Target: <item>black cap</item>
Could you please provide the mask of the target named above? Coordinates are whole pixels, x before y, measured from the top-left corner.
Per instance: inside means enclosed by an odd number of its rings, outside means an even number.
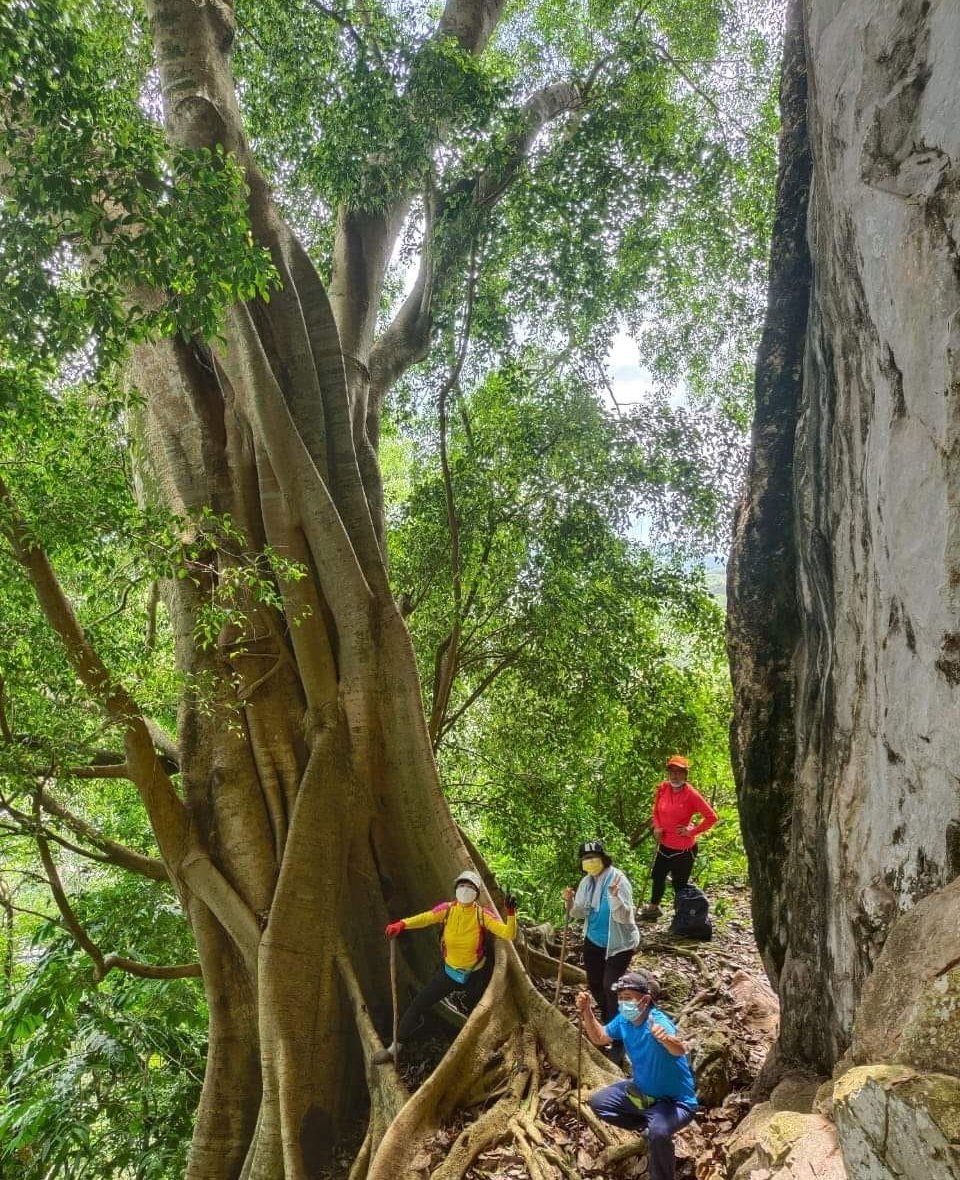
[[[644,972],[628,971],[611,985],[611,990],[615,992],[623,990],[633,990],[645,995],[649,995],[655,1000],[659,994],[659,986],[653,977]]]
[[[581,843],[579,847],[578,855],[579,859],[588,856],[606,856],[606,850],[601,840],[589,840]]]

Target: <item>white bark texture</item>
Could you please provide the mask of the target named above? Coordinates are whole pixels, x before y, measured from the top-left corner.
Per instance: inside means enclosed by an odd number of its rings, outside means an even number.
[[[449,894],[454,876],[471,862],[440,791],[409,635],[390,593],[383,553],[382,491],[376,456],[379,403],[389,383],[430,343],[430,289],[456,266],[454,255],[427,269],[415,312],[373,337],[386,266],[406,209],[402,203],[378,216],[340,215],[331,292],[282,218],[246,142],[230,66],[234,11],[227,0],[147,0],[168,140],[181,147],[227,147],[245,171],[253,236],[269,250],[281,282],[270,300],[231,307],[219,342],[167,340],[138,348],[130,371],[145,400],[139,419],[142,491],[187,517],[207,509],[230,517],[251,554],[268,546],[304,567],[302,581],[278,580],[280,606],[250,599],[206,647],[196,639],[201,610],[239,557],[211,535],[191,577],[171,580],[164,588],[180,669],[188,680],[178,719],[182,801],[165,777],[146,801],[154,823],[170,809],[178,825],[163,854],[191,918],[211,1014],[207,1068],[188,1171],[189,1180],[311,1180],[327,1174],[336,1154],[354,1142],[358,1120],[369,1115],[367,1136],[350,1175],[385,1180],[406,1173],[420,1137],[474,1091],[503,1052],[526,1061],[516,1106],[540,1074],[536,1048],[549,1042],[553,1061],[573,1072],[572,1028],[533,991],[512,948],[501,953],[487,994],[439,1069],[409,1102],[399,1075],[371,1063],[390,1024],[385,921],[420,910]],[[449,0],[440,22],[471,52],[485,45],[502,6],[499,0]],[[436,968],[433,940],[411,938],[400,947],[403,995]],[[578,98],[569,86],[534,105],[515,145],[514,174],[535,130]],[[160,761],[140,720],[127,761],[144,745],[152,758],[141,778]],[[583,1078],[601,1081],[605,1071],[595,1063]]]
[[[782,1000],[781,1053],[829,1069],[848,1044],[861,989],[895,917],[960,873],[960,322],[960,89],[960,8],[951,0],[803,0],[812,185],[806,227],[812,267],[807,323],[798,315],[793,336],[803,345],[802,371],[789,395],[760,404],[751,479],[738,520],[738,548],[732,571],[731,654],[739,698],[734,746],[755,877],[770,887],[759,901],[764,950]],[[765,544],[773,566],[786,576],[797,597],[780,620],[754,596]],[[779,636],[778,661],[750,662],[749,650],[766,624]],[[780,534],[793,549],[785,558],[772,541],[775,515],[763,498],[771,478],[780,483]],[[763,422],[772,422],[785,442],[775,475],[764,461]],[[775,711],[743,700],[752,692],[761,703],[792,700],[792,726],[764,727]],[[765,357],[761,351],[758,396],[763,390]],[[783,307],[771,299],[772,320]]]

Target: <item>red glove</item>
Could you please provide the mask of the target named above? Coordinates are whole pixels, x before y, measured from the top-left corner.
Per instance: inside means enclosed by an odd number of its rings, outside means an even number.
[[[504,894],[504,910],[507,915],[514,915],[517,911],[517,903],[515,897],[509,893]]]
[[[403,920],[399,920],[386,925],[384,933],[389,938],[395,937],[405,930],[405,923]]]

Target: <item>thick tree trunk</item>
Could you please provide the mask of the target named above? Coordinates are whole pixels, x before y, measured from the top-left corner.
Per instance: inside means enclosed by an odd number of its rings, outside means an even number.
[[[490,1061],[523,1064],[510,1086],[517,1109],[538,1075],[538,1043],[571,1070],[576,1034],[532,989],[512,948],[500,948],[493,983],[438,1072],[409,1103],[398,1074],[370,1062],[390,1026],[386,922],[448,896],[456,873],[472,863],[440,791],[409,635],[390,593],[383,555],[382,499],[368,371],[384,269],[404,211],[342,217],[331,301],[313,266],[278,212],[245,143],[229,63],[233,10],[227,1],[148,0],[168,138],[178,146],[228,149],[245,168],[254,238],[269,250],[281,284],[270,300],[230,308],[217,346],[171,340],[140,347],[130,373],[145,398],[139,421],[142,492],[182,517],[188,564],[164,589],[185,688],[179,722],[183,798],[194,843],[181,838],[167,859],[193,925],[211,1014],[210,1052],[189,1168],[191,1180],[308,1180],[321,1174],[367,1116],[369,1131],[351,1175],[392,1178],[403,1174],[421,1136],[460,1101],[485,1094]],[[468,51],[483,45],[500,11],[499,0],[449,0],[443,16]],[[393,364],[383,337],[377,342],[381,369],[400,372],[428,337],[429,307],[417,308],[410,333],[395,332],[404,361]],[[402,983],[421,981],[436,968],[433,940],[404,939]],[[272,577],[264,562],[265,549],[299,565],[302,577],[278,574],[268,601],[249,582]],[[584,1081],[603,1078],[598,1061],[588,1065]]]
[[[257,916],[263,932],[255,962],[247,963],[200,906],[193,917],[211,1012],[211,1050],[189,1174],[199,1180],[227,1177],[311,1177],[330,1164],[331,1151],[353,1132],[368,1103],[364,1074],[371,1072],[376,1144],[404,1097],[392,1071],[377,1071],[368,1061],[389,1026],[385,922],[448,895],[455,872],[470,863],[441,795],[424,722],[415,665],[406,629],[390,598],[371,601],[345,633],[336,628],[330,608],[310,579],[290,584],[286,613],[249,602],[248,624],[227,627],[210,653],[192,641],[203,598],[233,562],[211,544],[208,560],[214,571],[197,581],[178,580],[166,588],[184,673],[202,686],[182,708],[181,727],[184,793],[196,829],[232,885]],[[238,440],[255,433],[227,420],[203,436],[224,440],[224,454],[206,457],[207,472],[231,471],[234,488],[199,485],[195,502],[186,499],[198,466],[180,463],[188,448],[192,406],[209,391],[182,381],[181,428],[175,463],[155,445],[165,435],[153,411],[164,402],[143,363],[139,376],[148,395],[144,426],[159,483],[176,490],[186,511],[210,504],[242,527],[254,550],[266,542],[285,555],[316,561],[268,467],[253,479],[243,460],[263,452]],[[409,940],[407,978],[428,974],[436,954],[432,940]],[[304,605],[313,609],[297,628],[289,625]],[[169,357],[151,371],[169,374],[175,361]],[[251,498],[255,482],[263,499]]]
[[[909,0],[893,4],[809,0],[795,6],[794,31],[802,13],[809,87],[807,114],[813,179],[807,226],[813,279],[807,320],[802,275],[790,301],[772,298],[767,339],[783,323],[793,356],[761,350],[754,456],[731,579],[731,653],[738,701],[734,748],[761,940],[783,1004],[780,1052],[828,1071],[847,1044],[861,988],[895,916],[960,872],[957,709],[960,690],[960,514],[960,436],[957,310],[960,306],[960,98],[954,80],[960,53],[960,12],[953,3]],[[788,103],[772,291],[791,274],[782,259],[800,259],[806,188],[789,164],[800,157],[803,127]],[[793,35],[788,43],[784,85],[787,95],[803,69]]]
[[[345,546],[339,514],[331,514],[330,535],[313,524],[311,537],[299,522],[301,488],[277,480],[262,434],[287,429],[289,446],[307,451],[299,432],[244,407],[276,393],[268,376],[240,359],[252,346],[241,314],[228,361],[169,343],[140,354],[136,375],[146,397],[142,428],[149,463],[144,478],[188,517],[207,506],[233,520],[251,554],[268,544],[285,557],[303,561],[311,577],[283,584],[283,612],[251,600],[208,650],[195,642],[203,605],[239,560],[210,536],[195,579],[177,579],[166,588],[181,670],[199,688],[186,696],[180,720],[184,794],[194,826],[228,880],[257,917],[262,931],[257,958],[247,963],[200,906],[194,922],[211,1012],[211,1051],[189,1175],[196,1177],[310,1177],[329,1164],[331,1150],[353,1131],[366,1106],[365,1065],[388,1027],[386,921],[448,895],[454,873],[470,863],[439,790],[409,638],[379,570],[379,593],[330,605],[321,587]],[[422,976],[433,967],[434,944],[416,939],[410,943],[409,974]],[[391,1073],[374,1079],[373,1093],[390,1114],[403,1096]],[[377,1139],[389,1121],[378,1111]],[[345,574],[359,581],[357,560]],[[318,472],[314,495],[325,494]]]

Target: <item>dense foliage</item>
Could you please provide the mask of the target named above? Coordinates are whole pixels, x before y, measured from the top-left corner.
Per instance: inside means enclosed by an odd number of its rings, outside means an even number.
[[[733,803],[725,739],[730,700],[722,647],[722,614],[705,589],[702,571],[676,551],[651,553],[630,536],[637,512],[655,509],[671,486],[671,456],[658,454],[603,408],[583,380],[550,375],[540,356],[529,353],[489,374],[461,399],[450,430],[449,473],[456,495],[459,589],[451,602],[449,529],[442,474],[430,447],[407,465],[409,488],[392,530],[393,579],[404,598],[420,658],[426,703],[449,796],[466,829],[517,887],[529,911],[554,915],[558,884],[572,873],[575,846],[584,835],[602,833],[638,876],[648,854],[650,800],[667,754],[680,748],[691,753],[701,782],[723,803]],[[459,673],[448,700],[438,701],[454,616],[459,630]],[[735,816],[729,809],[727,840],[736,844]]]

